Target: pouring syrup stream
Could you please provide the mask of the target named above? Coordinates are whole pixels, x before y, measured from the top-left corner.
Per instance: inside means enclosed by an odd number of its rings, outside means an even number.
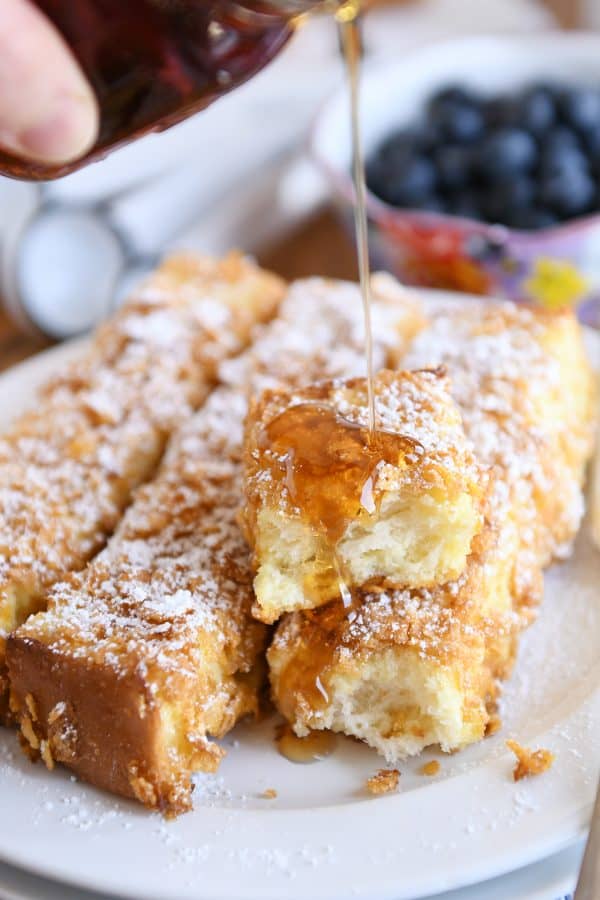
[[[354,211],[355,233],[360,283],[364,315],[368,398],[368,430],[370,442],[374,440],[376,428],[376,419],[373,376],[373,349],[371,311],[371,298],[366,196],[365,172],[359,113],[359,88],[361,53],[360,10],[360,0],[349,0],[337,9],[336,15],[348,76],[351,122],[352,158],[354,193]]]

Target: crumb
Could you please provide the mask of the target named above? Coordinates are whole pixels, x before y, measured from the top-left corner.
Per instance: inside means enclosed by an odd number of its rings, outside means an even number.
[[[389,793],[396,790],[398,786],[400,776],[400,772],[396,769],[381,769],[373,776],[366,781],[367,790],[374,795]]]
[[[54,768],[54,760],[51,751],[49,743],[47,740],[42,740],[40,746],[40,754],[42,759],[46,765],[47,769],[51,772]]]
[[[550,768],[553,763],[555,756],[552,752],[546,749],[540,749],[532,751],[527,748],[523,747],[514,740],[507,740],[506,745],[513,752],[517,758],[517,762],[513,770],[513,779],[515,782],[525,777],[534,776],[541,774]]]
[[[33,697],[31,693],[28,693],[25,698],[26,706],[31,716],[31,721],[36,722],[37,720],[37,714],[35,702]]]
[[[441,767],[439,761],[435,760],[431,760],[423,765],[419,771],[421,775],[429,776],[433,776],[439,773]]]
[[[485,738],[497,733],[502,727],[502,722],[499,716],[494,713],[490,717],[487,723],[485,733]]]
[[[268,788],[262,793],[261,797],[265,799],[274,799],[278,796],[278,792],[273,788]]]

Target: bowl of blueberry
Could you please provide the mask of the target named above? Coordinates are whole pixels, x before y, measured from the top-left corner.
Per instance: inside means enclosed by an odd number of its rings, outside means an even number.
[[[485,294],[501,295],[553,309],[576,308],[585,323],[600,326],[600,37],[592,34],[549,34],[540,36],[467,38],[427,47],[398,62],[375,65],[365,71],[361,93],[361,118],[366,165],[370,248],[374,265],[390,270],[408,283]],[[323,107],[312,134],[312,154],[330,181],[345,220],[351,220],[352,187],[347,95],[341,90]]]

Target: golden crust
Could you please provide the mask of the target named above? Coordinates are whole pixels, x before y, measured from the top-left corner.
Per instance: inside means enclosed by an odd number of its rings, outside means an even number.
[[[242,434],[249,386],[265,378],[295,381],[302,367],[285,369],[289,346],[306,353],[307,368],[313,370],[312,321],[305,315],[304,292],[295,291],[285,298],[278,319],[259,333],[252,351],[237,363],[245,377],[238,383],[228,370],[229,383],[215,390],[200,411],[175,435],[155,479],[140,489],[107,547],[81,572],[54,586],[47,611],[32,617],[8,639],[12,710],[20,722],[22,739],[31,754],[42,755],[48,765],[60,760],[89,782],[175,815],[191,805],[190,775],[195,769],[215,770],[222,752],[208,738],[223,736],[241,715],[256,709],[267,629],[251,618],[252,582],[249,553],[236,520],[241,491]],[[357,287],[340,285],[330,292],[311,281],[313,294],[328,325],[330,348],[338,347],[351,367],[362,362],[358,332],[349,326],[361,312]],[[385,359],[392,319],[390,312],[376,331],[376,354]],[[253,359],[270,360],[270,372],[262,362],[253,370]],[[356,335],[353,346],[341,344],[349,333]],[[405,309],[397,311],[398,322],[406,319]],[[276,334],[277,353],[269,352]]]
[[[515,590],[524,606],[535,605],[539,599],[539,568],[567,555],[583,514],[582,486],[587,462],[593,447],[596,413],[595,381],[583,344],[582,331],[574,315],[568,312],[554,314],[508,303],[445,302],[433,300],[425,305],[432,322],[416,339],[404,362],[409,366],[446,365],[451,379],[453,395],[461,409],[465,430],[474,445],[479,459],[499,471],[497,503],[505,506],[520,534],[520,547],[515,566]]]
[[[156,466],[169,433],[203,401],[214,383],[216,363],[247,344],[253,324],[271,316],[284,290],[281,281],[235,253],[220,261],[184,255],[167,261],[98,332],[85,356],[47,384],[35,409],[18,419],[0,440],[0,706],[3,692],[4,643],[7,634],[34,612],[45,607],[47,589],[66,574],[79,569],[98,551],[114,528],[136,485],[148,478]]]
[[[265,628],[250,618],[252,566],[235,521],[241,489],[242,428],[248,396],[264,387],[298,386],[313,378],[357,376],[363,365],[359,294],[355,286],[312,280],[295,285],[282,304],[280,318],[259,333],[251,351],[220,368],[222,386],[174,441],[155,480],[142,489],[107,548],[83,572],[54,587],[49,611],[30,618],[10,639],[9,654],[13,706],[27,749],[51,766],[60,760],[91,782],[174,815],[190,807],[190,771],[217,767],[219,753],[207,738],[223,734],[240,715],[255,708]],[[452,355],[447,342],[458,335],[461,353],[473,361],[468,374],[476,393],[453,389],[473,436],[489,436],[489,422],[498,422],[492,437],[477,447],[481,459],[495,466],[484,528],[476,538],[467,568],[459,579],[437,588],[360,593],[342,621],[339,603],[285,617],[268,654],[274,697],[297,730],[330,727],[360,735],[391,759],[435,741],[450,749],[483,737],[500,678],[507,677],[514,656],[518,632],[531,617],[522,604],[539,590],[540,567],[552,540],[560,553],[558,532],[544,513],[545,531],[524,542],[521,530],[532,495],[527,470],[507,456],[506,441],[513,434],[512,454],[520,450],[525,412],[512,424],[506,372],[494,372],[491,386],[481,379],[482,358],[493,359],[488,342],[459,322],[456,334],[446,333],[442,355]],[[571,537],[577,524],[576,506],[591,422],[587,369],[576,349],[577,328],[565,319],[563,332],[552,327],[559,317],[521,327],[517,310],[510,329],[527,350],[518,365],[532,363],[529,329],[546,336],[533,356],[535,374],[552,385],[552,416],[573,423],[573,436],[563,439],[549,428],[544,441],[525,441],[528,465],[534,448],[556,439],[566,464],[556,471],[568,482],[558,491],[565,509],[559,538]],[[368,669],[373,659],[389,667],[384,671],[451,688],[443,722],[399,700],[375,735],[347,726],[346,709],[333,703],[348,686],[362,688],[371,680],[376,693],[360,698],[372,709],[383,669]],[[385,299],[375,302],[375,361],[379,369],[401,354],[424,321],[415,305],[391,296],[388,284]],[[564,385],[535,361],[558,354],[570,342],[569,373]],[[579,425],[564,402],[567,385],[583,387]],[[415,345],[435,365],[443,328],[433,344]],[[542,407],[529,399],[527,408],[536,412],[536,439],[545,426]],[[528,389],[528,379],[518,366],[519,391]],[[319,321],[324,345],[314,331]],[[505,341],[500,324],[495,340]],[[391,679],[395,692],[403,680]],[[481,432],[480,414],[488,424]]]
[[[329,728],[362,737],[391,763],[436,742],[449,752],[484,736],[490,705],[497,693],[497,680],[508,675],[512,665],[520,622],[513,612],[511,592],[511,553],[501,532],[489,519],[483,531],[474,539],[473,550],[464,573],[456,580],[439,587],[356,593],[350,610],[335,602],[316,610],[286,616],[279,625],[267,654],[273,695],[277,707],[301,734],[308,728]]]
[[[554,556],[565,555],[580,523],[584,466],[591,451],[594,422],[594,387],[578,324],[572,315],[539,314],[507,304],[441,304],[435,300],[429,307],[432,324],[418,335],[403,365],[446,365],[467,432],[482,463],[494,467],[486,527],[475,540],[467,569],[459,579],[431,589],[358,593],[349,611],[336,602],[317,610],[284,617],[268,652],[274,702],[301,735],[307,728],[331,728],[361,737],[379,750],[390,763],[435,742],[450,751],[484,736],[500,680],[510,674],[520,630],[530,622],[541,595],[542,569]]]
[[[517,761],[513,770],[513,780],[516,782],[526,777],[538,776],[551,768],[555,759],[555,755],[551,751],[541,748],[534,751],[522,746],[516,740],[506,740],[506,746],[515,754]]]
[[[266,389],[304,386],[327,379],[360,377],[365,373],[364,324],[361,298],[357,284],[314,277],[297,281],[290,286],[277,319],[267,327],[257,329],[254,342],[247,352],[222,364],[219,369],[220,380],[252,397]],[[419,303],[404,292],[384,290],[392,280],[385,276],[375,276],[373,280],[372,307],[373,357],[374,371],[391,367],[406,351],[414,337],[427,324]]]
[[[341,578],[345,591],[368,584],[427,586],[458,576],[465,566],[473,537],[483,525],[482,507],[487,478],[464,435],[459,411],[449,395],[448,380],[442,370],[398,371],[381,370],[374,378],[375,407],[379,431],[371,442],[368,436],[366,379],[336,380],[289,391],[267,391],[250,406],[245,433],[245,529],[254,553],[256,567],[254,616],[269,623],[288,610],[313,608],[339,596]]]
[[[396,791],[399,785],[400,773],[397,769],[380,769],[366,781],[366,787],[368,792],[374,795],[380,795]]]
[[[249,616],[252,599],[247,550],[237,524],[239,465],[236,452],[244,406],[243,399],[218,390],[173,443],[155,480],[141,489],[106,549],[81,573],[53,587],[47,612],[31,617],[8,641],[12,709],[20,716],[22,730],[34,750],[46,740],[51,759],[65,763],[84,779],[175,815],[190,807],[191,774],[195,769],[215,770],[222,752],[207,737],[224,735],[241,715],[256,711],[266,629]],[[57,744],[55,717],[57,711],[73,740]],[[33,698],[39,714],[34,722],[31,717],[27,698]]]

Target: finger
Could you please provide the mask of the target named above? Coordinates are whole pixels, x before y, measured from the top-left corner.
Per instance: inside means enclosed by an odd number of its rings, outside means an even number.
[[[63,38],[50,21],[27,0],[0,0],[0,143],[12,154],[50,164],[66,163],[84,154],[95,142],[98,126],[98,111],[95,96]]]

